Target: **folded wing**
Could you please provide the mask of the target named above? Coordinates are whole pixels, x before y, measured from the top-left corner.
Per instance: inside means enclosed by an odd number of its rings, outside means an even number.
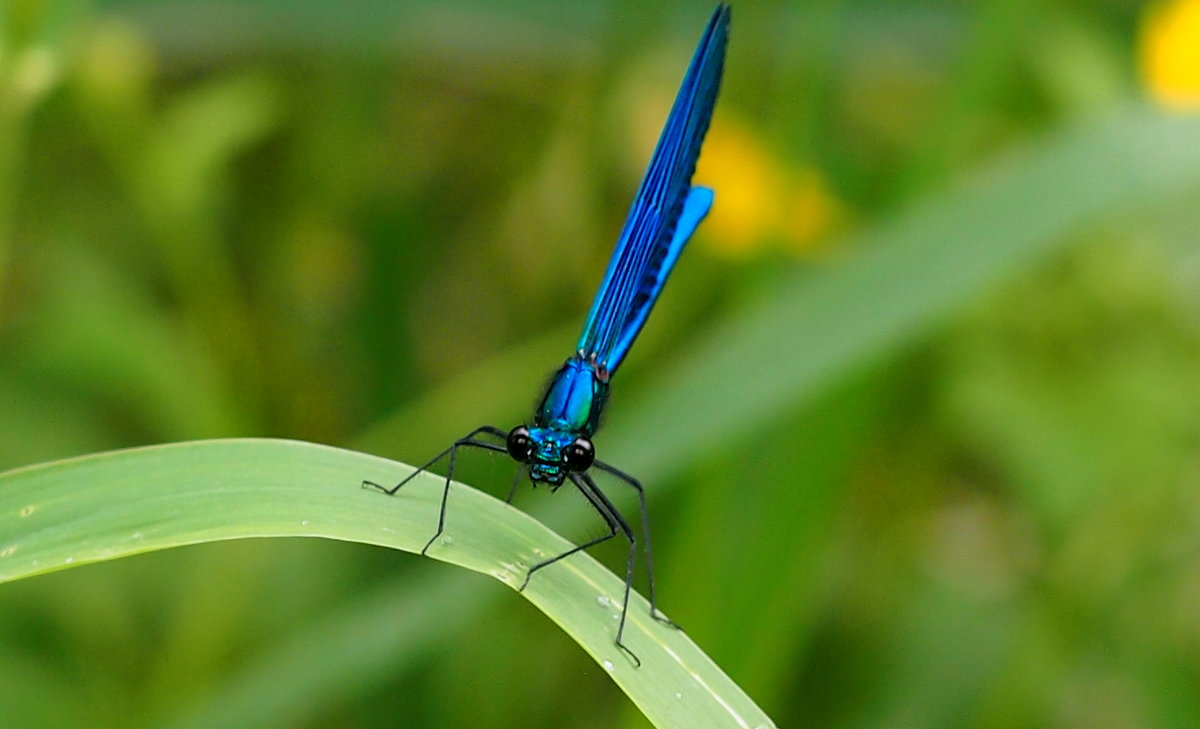
[[[714,194],[709,189],[690,186],[702,141],[709,127],[723,68],[730,16],[729,7],[723,4],[715,9],[688,69],[593,304],[576,348],[585,356],[612,374],[619,366],[644,323],[682,249],[711,206]]]

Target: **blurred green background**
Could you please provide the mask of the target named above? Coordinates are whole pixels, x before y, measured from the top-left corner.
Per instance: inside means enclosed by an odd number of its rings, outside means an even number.
[[[1185,115],[1200,97],[1200,2],[1150,7],[1133,1],[736,2],[725,84],[697,180],[717,188],[717,200],[617,382],[598,453],[648,481],[662,607],[784,727],[1200,727],[1200,170],[1189,162],[1200,136],[1171,154],[1143,154],[1146,105]],[[571,345],[711,3],[630,1],[74,2],[8,0],[0,33],[0,458],[4,468],[112,448],[198,438],[271,435],[339,444],[418,464],[476,424],[517,424]],[[0,727],[642,727],[646,723],[584,653],[512,591],[413,555],[319,540],[262,540],[177,549],[0,586]],[[737,350],[739,328],[795,299],[762,340],[828,342],[797,359]],[[731,375],[690,401],[673,388],[699,358],[727,350]],[[464,466],[464,481],[503,495],[512,465],[479,455]],[[558,495],[565,535],[595,535],[580,499]],[[1109,175],[1079,170],[1108,153],[1125,155],[1148,182],[1118,167]],[[987,191],[1011,169],[1023,183],[1015,200]],[[549,500],[541,489],[517,500],[536,514]],[[596,555],[619,567],[621,546]],[[329,488],[358,489],[359,473]]]

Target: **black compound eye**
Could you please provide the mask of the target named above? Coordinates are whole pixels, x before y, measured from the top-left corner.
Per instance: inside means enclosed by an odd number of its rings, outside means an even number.
[[[595,452],[592,443],[587,438],[578,438],[564,450],[564,460],[568,469],[574,472],[582,472],[587,470],[593,463],[595,459]]]
[[[508,435],[506,441],[507,450],[510,456],[515,460],[522,463],[528,462],[532,452],[533,444],[528,428],[525,426],[518,426],[511,431]]]

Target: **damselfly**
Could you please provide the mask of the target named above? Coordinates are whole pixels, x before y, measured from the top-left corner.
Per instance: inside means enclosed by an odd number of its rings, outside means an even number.
[[[712,205],[714,194],[710,189],[690,185],[702,142],[709,126],[722,75],[731,9],[720,3],[713,14],[687,70],[573,354],[555,373],[530,423],[506,432],[493,426],[481,426],[470,432],[396,486],[387,488],[366,480],[363,484],[393,495],[414,476],[448,456],[448,471],[442,495],[437,530],[422,550],[423,555],[444,531],[450,484],[459,448],[470,447],[506,453],[523,466],[533,484],[546,483],[552,492],[568,481],[577,488],[605,522],[609,532],[531,566],[520,589],[526,586],[534,573],[573,554],[621,534],[629,543],[622,610],[615,643],[640,666],[640,661],[622,642],[637,550],[636,539],[630,525],[589,474],[592,468],[609,474],[631,486],[637,492],[645,547],[651,616],[673,626],[657,609],[645,492],[639,480],[596,458],[592,442],[613,376],[645,322],[683,248]]]

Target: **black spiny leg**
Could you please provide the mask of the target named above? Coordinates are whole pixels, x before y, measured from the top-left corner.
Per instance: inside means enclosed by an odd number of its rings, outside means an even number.
[[[511,504],[522,478],[527,471],[523,468],[519,468],[516,472],[512,483],[505,499],[506,504]]]
[[[680,629],[680,626],[672,621],[659,611],[656,605],[654,571],[647,505],[643,486],[638,480],[614,467],[597,460],[592,466],[616,477],[636,490],[639,501],[639,508],[645,546],[645,551],[648,585],[648,594],[651,616],[657,620],[673,628]]]
[[[604,520],[609,530],[607,533],[576,546],[554,557],[542,561],[530,567],[524,580],[518,590],[523,591],[535,572],[567,557],[615,537],[619,529],[627,528],[619,515],[614,513],[583,484],[578,479],[581,474],[569,473],[568,476],[579,489]]]
[[[448,455],[448,468],[440,506],[437,530],[421,550],[421,554],[425,555],[432,543],[443,533],[448,495],[454,469],[457,452],[460,447],[475,447],[507,454],[507,447],[479,440],[474,437],[483,433],[503,438],[507,437],[505,433],[496,427],[484,425],[477,428],[462,438],[455,441],[452,445],[391,488],[386,488],[374,482],[363,480],[362,488],[373,488],[389,495],[393,495],[419,473],[423,472]]]
[[[567,475],[605,522],[609,531],[605,534],[574,547],[556,556],[533,565],[529,570],[519,590],[525,590],[534,572],[616,536],[619,530],[630,543],[630,551],[621,616],[615,643],[637,666],[641,665],[640,659],[622,642],[626,614],[632,581],[633,564],[636,554],[636,543],[632,530],[616,508],[604,495],[590,478],[585,473],[572,473]]]
[[[595,499],[601,503],[614,516],[617,523],[629,542],[629,551],[628,555],[621,614],[615,644],[631,657],[637,666],[640,666],[640,661],[632,651],[625,646],[622,640],[627,614],[632,585],[637,549],[636,542],[632,530],[616,508],[591,478],[585,473],[580,473],[579,477],[593,494]]]

